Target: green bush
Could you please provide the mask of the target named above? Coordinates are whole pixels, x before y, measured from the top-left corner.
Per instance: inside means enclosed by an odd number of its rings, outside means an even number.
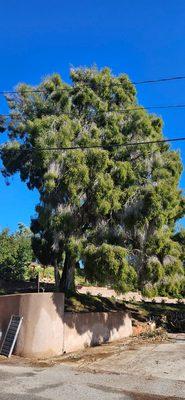
[[[31,236],[30,231],[21,224],[20,223],[18,231],[14,234],[9,233],[8,229],[3,230],[0,234],[0,278],[6,280],[20,280],[24,279],[27,267],[33,261],[34,257],[31,245]]]
[[[157,296],[158,293],[157,288],[154,284],[153,286],[152,283],[147,283],[147,285],[146,283],[142,289],[142,293],[145,297],[152,298],[156,296]]]
[[[147,265],[146,268],[146,278],[149,282],[154,283],[155,283],[162,279],[164,275],[164,269],[159,260],[155,259],[151,259],[153,260],[149,260]]]

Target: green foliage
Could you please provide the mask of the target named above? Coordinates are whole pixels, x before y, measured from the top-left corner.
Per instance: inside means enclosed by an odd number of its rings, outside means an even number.
[[[185,289],[185,280],[184,275],[180,274],[172,274],[174,275],[169,275],[164,278],[163,281],[158,284],[158,293],[163,296],[179,297],[179,295],[183,295],[184,297],[185,292],[184,287]]]
[[[20,280],[25,278],[26,271],[29,264],[33,261],[34,257],[31,245],[31,235],[30,231],[21,224],[19,224],[19,230],[14,234],[10,234],[7,229],[3,230],[0,234],[0,278],[7,280]]]
[[[47,281],[51,281],[51,283],[54,279],[54,274],[53,267],[44,267],[38,264],[31,263],[26,269],[25,274],[24,276],[26,280],[35,280],[38,276],[39,274],[39,278],[40,280],[47,279]]]
[[[180,229],[182,230],[178,230],[180,231],[178,232],[173,236],[173,240],[177,242],[179,244],[180,254],[180,258],[184,266],[185,269],[185,229]]]
[[[65,84],[57,73],[47,78],[37,87],[44,92],[28,93],[29,85],[21,84],[17,88],[19,94],[7,99],[12,117],[7,128],[9,136],[8,140],[2,151],[3,173],[7,178],[17,171],[30,190],[36,188],[40,195],[40,201],[36,209],[36,216],[32,220],[31,228],[33,233],[32,243],[35,255],[44,264],[63,267],[63,278],[65,282],[69,281],[70,269],[84,256],[85,272],[89,279],[106,284],[110,284],[119,291],[128,289],[136,285],[135,274],[136,270],[139,289],[151,292],[151,285],[155,294],[163,292],[173,294],[181,293],[184,276],[184,243],[183,234],[175,233],[176,221],[184,215],[185,207],[185,200],[179,186],[182,165],[179,153],[171,150],[167,143],[136,146],[120,146],[132,142],[161,140],[163,136],[161,119],[149,113],[143,108],[135,110],[138,105],[134,86],[125,74],[115,77],[107,67],[99,71],[96,67],[71,69],[72,86]],[[69,151],[43,151],[42,147],[71,147]],[[90,149],[72,149],[72,147],[95,146]],[[1,130],[6,127],[1,122]],[[124,112],[128,107],[130,112]],[[113,143],[119,146],[111,147]]]
[[[159,230],[150,238],[146,244],[147,249],[146,252],[149,256],[146,268],[146,280],[154,284],[155,288],[155,292],[161,295],[168,296],[176,296],[183,293],[185,282],[185,277],[182,259],[182,248],[179,243],[174,241],[172,236],[171,229],[164,228]],[[155,253],[155,257],[151,256]]]
[[[157,258],[153,260],[150,260],[149,258],[146,268],[146,280],[154,284],[163,278],[165,272],[163,267],[159,260]]]
[[[149,282],[145,284],[142,289],[142,294],[146,297],[150,298],[154,298],[158,293],[158,291],[155,284],[154,286],[153,284]]]
[[[25,279],[27,280],[31,280],[31,281],[36,279],[36,278],[42,274],[43,274],[43,269],[42,267],[38,265],[34,265],[30,264],[26,270],[25,273]]]
[[[84,254],[85,270],[86,275],[89,281],[93,280],[98,282],[103,285],[110,285],[118,291],[123,292],[136,288],[137,280],[137,276],[136,272],[133,267],[129,266],[127,259],[127,251],[123,247],[117,246],[112,246],[105,243],[98,247],[92,245],[92,244],[86,247]]]

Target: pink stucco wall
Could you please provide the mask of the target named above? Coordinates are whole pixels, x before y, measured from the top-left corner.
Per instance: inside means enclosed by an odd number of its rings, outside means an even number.
[[[11,315],[15,314],[23,317],[23,321],[17,342],[15,353],[21,356],[44,357],[55,355],[62,354],[63,350],[63,329],[64,307],[64,295],[61,293],[30,293],[32,294],[27,294],[0,296],[0,330],[2,334],[2,340],[10,319]]]
[[[75,313],[67,312],[64,316],[64,352],[70,352],[82,349],[85,347],[113,341],[132,335],[132,324],[131,320],[128,315],[124,312],[105,312]]]
[[[2,335],[1,342],[5,334],[10,318],[12,314],[22,316],[23,321],[16,345],[15,354],[27,357],[48,357],[62,354],[64,352],[70,352],[81,349],[85,347],[116,340],[123,338],[132,334],[132,325],[131,320],[126,312],[111,312],[105,313],[101,312],[79,313],[64,312],[64,294],[60,293],[33,293],[29,294],[20,294],[16,295],[0,296],[0,331]]]

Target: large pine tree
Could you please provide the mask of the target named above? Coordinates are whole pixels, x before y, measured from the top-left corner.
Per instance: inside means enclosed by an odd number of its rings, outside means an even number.
[[[29,189],[37,188],[40,194],[40,202],[36,208],[36,216],[32,220],[31,228],[34,234],[33,247],[36,255],[42,263],[54,265],[56,283],[62,291],[74,287],[74,271],[78,261],[83,260],[85,273],[89,280],[111,285],[120,291],[137,287],[142,288],[146,294],[178,294],[183,292],[184,285],[183,252],[182,245],[174,238],[176,221],[184,215],[185,203],[179,184],[182,167],[180,156],[165,143],[122,146],[127,143],[146,141],[155,141],[163,139],[161,119],[138,106],[135,88],[126,75],[113,76],[108,68],[99,71],[95,68],[71,69],[71,85],[64,83],[58,74],[48,77],[36,88],[23,84],[17,87],[17,94],[7,97],[11,116],[8,126],[9,140],[2,149],[2,158],[4,166],[4,175],[8,176],[18,172]],[[65,147],[72,148],[68,150],[58,150]],[[62,265],[62,278],[59,270]]]

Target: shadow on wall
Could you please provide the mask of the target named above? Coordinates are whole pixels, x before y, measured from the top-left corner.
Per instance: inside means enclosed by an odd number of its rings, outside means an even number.
[[[29,294],[20,294],[16,295],[0,296],[0,329],[2,333],[2,339],[5,334],[11,315],[19,315],[23,317],[23,323],[18,338],[15,351],[17,355],[29,357],[48,357],[81,349],[87,346],[91,346],[110,341],[117,340],[132,334],[132,323],[126,311],[96,312],[64,312],[64,295],[61,293],[31,293]]]
[[[63,346],[64,352],[70,352],[82,349],[85,347],[98,345],[102,343],[105,343],[123,338],[132,335],[132,323],[130,317],[126,311],[114,311],[108,312],[64,312],[64,344]],[[56,303],[56,310],[58,306]],[[53,298],[55,302],[55,298],[53,297]]]
[[[91,313],[69,313],[64,314],[64,352],[72,351],[89,346],[93,346],[98,345],[102,343],[106,343],[110,341],[118,340],[124,337],[128,336],[132,334],[132,327],[131,320],[125,312]]]

